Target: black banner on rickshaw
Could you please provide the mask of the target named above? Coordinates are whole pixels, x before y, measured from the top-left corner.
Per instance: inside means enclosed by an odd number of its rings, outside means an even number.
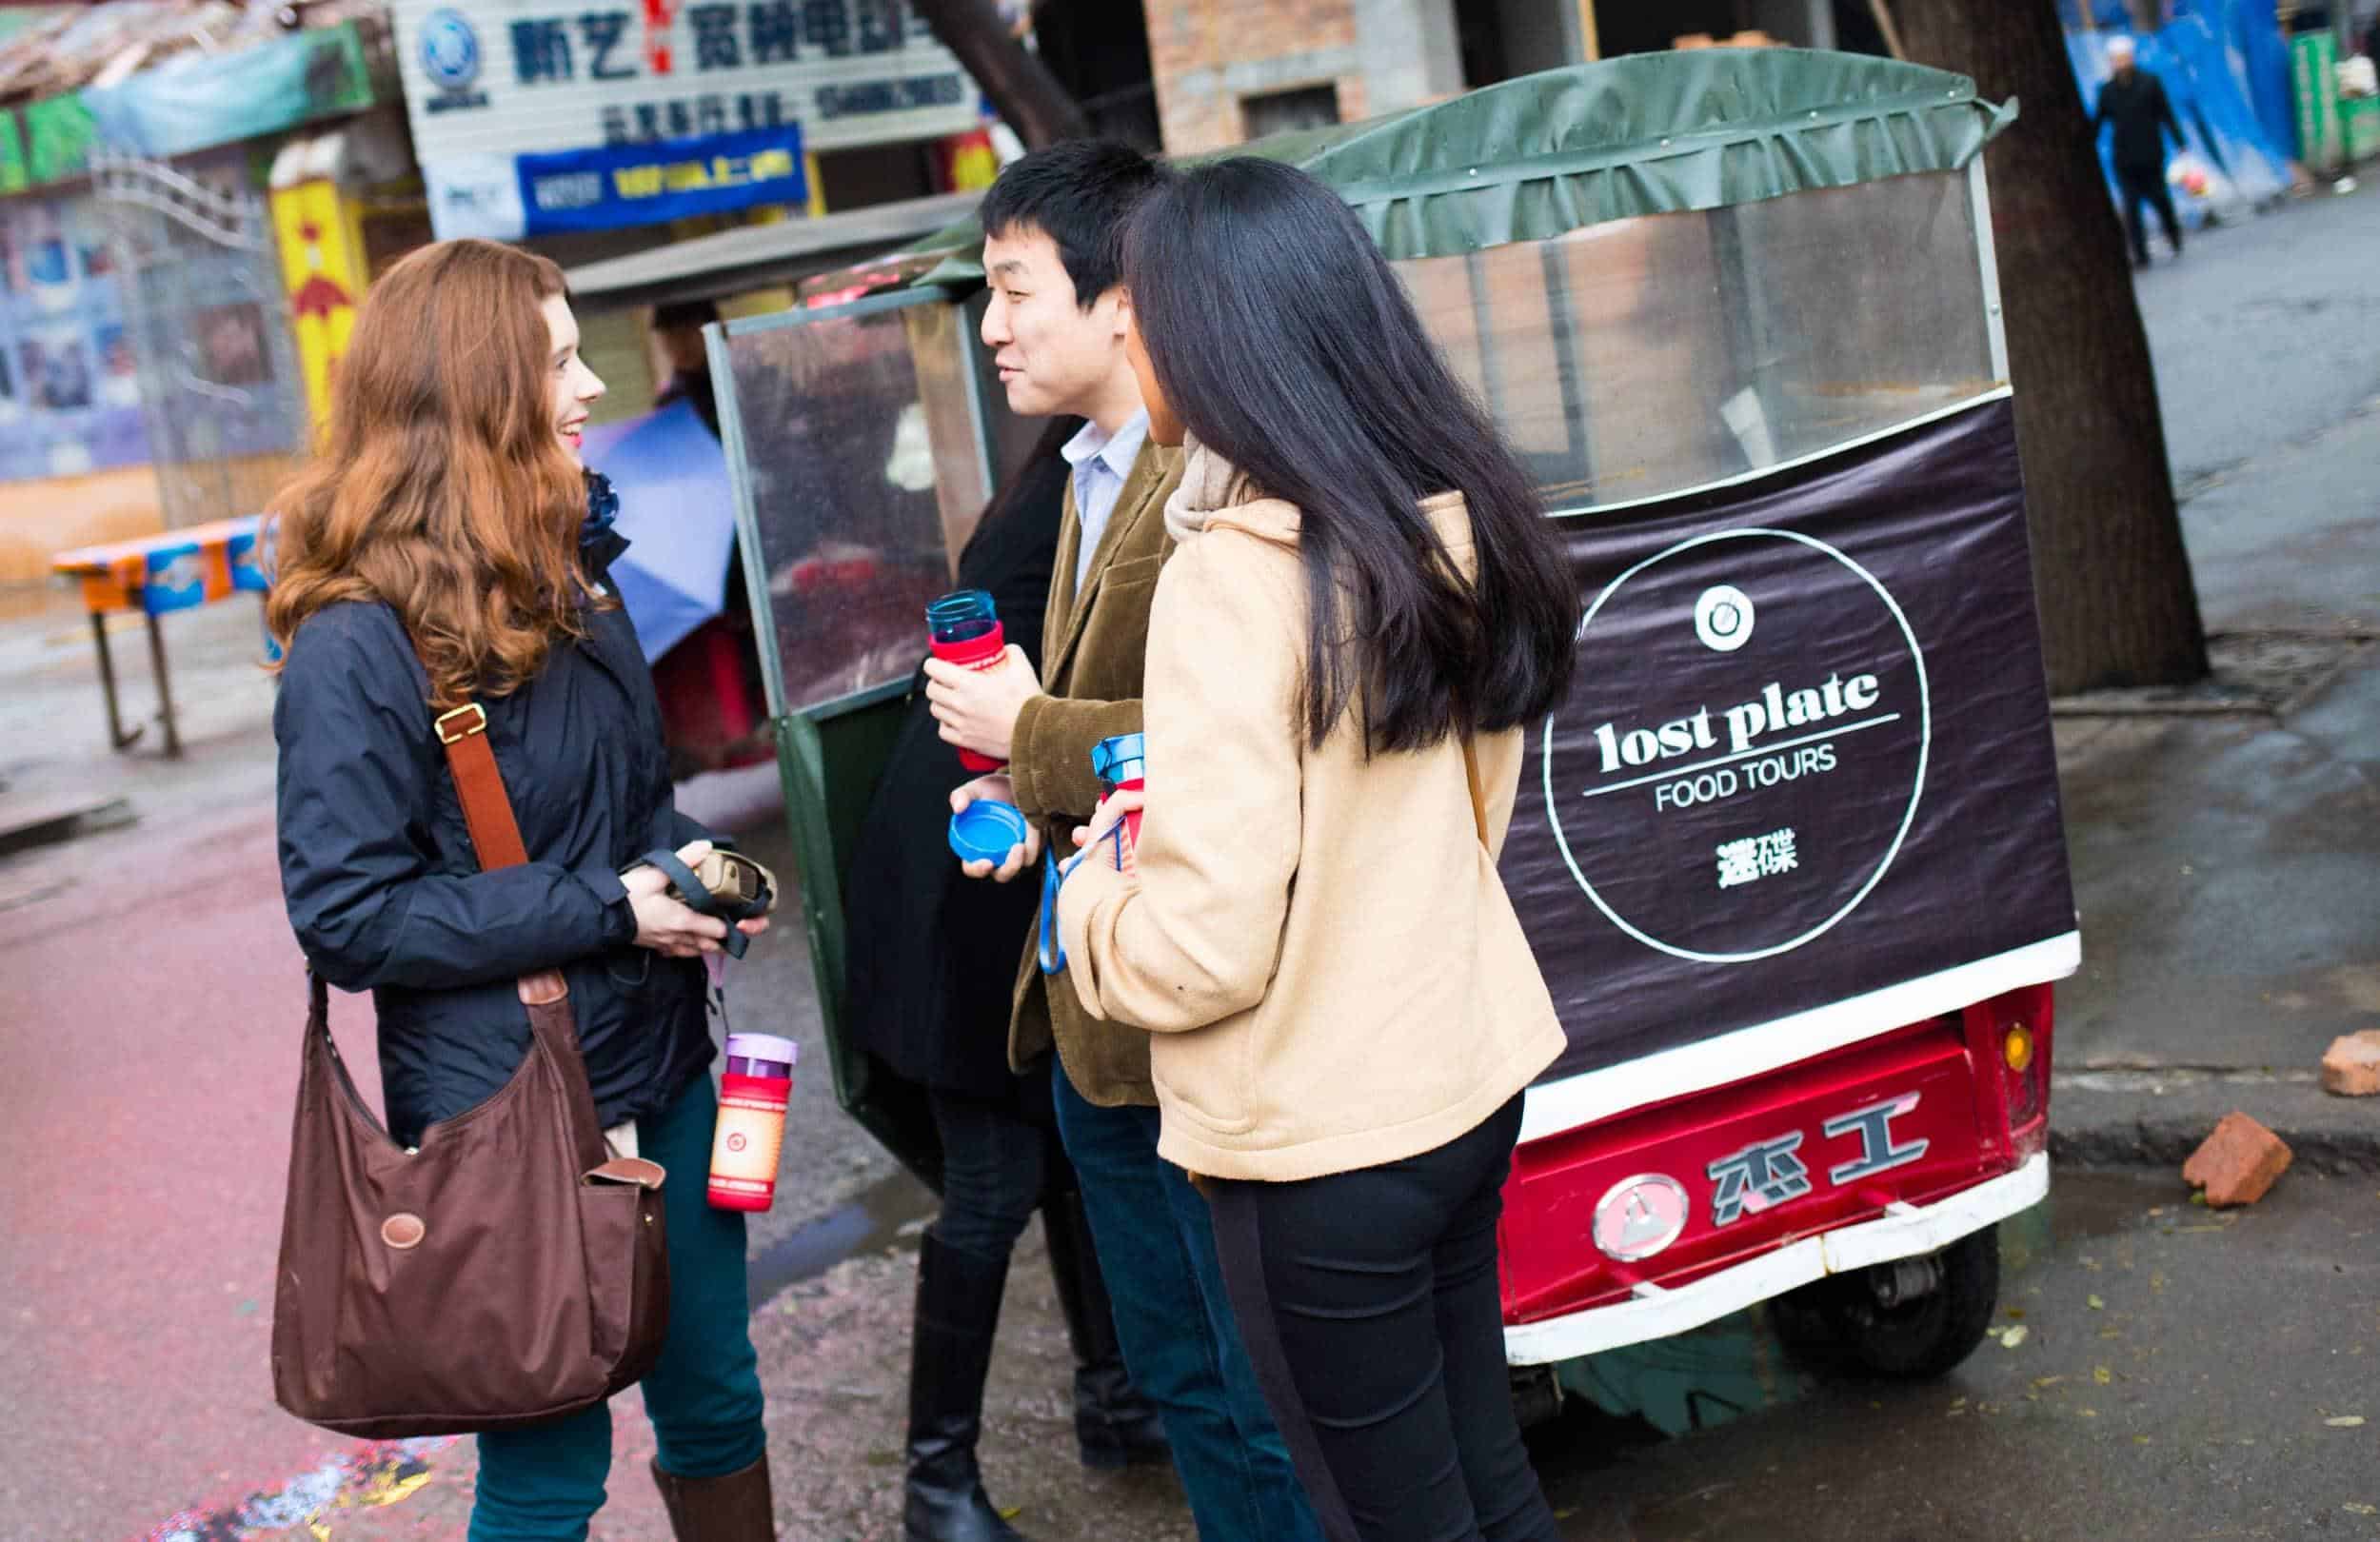
[[[1533,734],[1501,869],[1569,1033],[1569,1050],[1532,1096],[1531,1136],[1775,1067],[2073,970],[2078,956],[2011,399],[2003,395],[1871,442],[1718,489],[1557,521],[1585,598],[1577,679],[1567,702]]]

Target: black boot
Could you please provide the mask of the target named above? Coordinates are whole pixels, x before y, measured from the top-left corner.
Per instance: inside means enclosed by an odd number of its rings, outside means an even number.
[[[992,1507],[982,1486],[977,1453],[983,1394],[1008,1263],[946,1246],[930,1228],[922,1237],[914,1326],[907,1439],[903,1532],[907,1542],[1025,1542]]]
[[[1130,1384],[1114,1325],[1111,1301],[1101,1273],[1079,1190],[1069,1190],[1044,1200],[1042,1217],[1051,1266],[1076,1358],[1075,1394],[1077,1430],[1081,1462],[1088,1468],[1108,1469],[1171,1460],[1172,1455],[1159,1412]]]

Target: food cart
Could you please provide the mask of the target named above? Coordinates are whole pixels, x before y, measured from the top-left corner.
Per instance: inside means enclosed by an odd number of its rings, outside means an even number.
[[[1996,1223],[2044,1197],[2053,983],[2078,964],[1981,149],[2009,118],[1959,76],[1873,58],[1768,49],[1632,57],[1523,78],[1396,116],[1249,146],[1308,168],[1344,195],[1403,275],[1428,324],[1532,469],[1581,586],[1580,666],[1569,701],[1534,730],[1502,871],[1568,1029],[1569,1050],[1530,1093],[1500,1238],[1509,1355],[1522,1383],[1551,1385],[1539,1368],[1679,1333],[1765,1299],[1779,1321],[1882,1374],[1938,1374],[1978,1342],[1997,1298]],[[825,310],[728,324],[711,334],[788,801],[839,1094],[897,1154],[931,1178],[938,1161],[921,1102],[838,1039],[847,847],[923,642],[921,621],[977,510],[1031,428],[1009,421],[980,343],[976,233],[960,228],[940,264],[893,263],[898,287]]]

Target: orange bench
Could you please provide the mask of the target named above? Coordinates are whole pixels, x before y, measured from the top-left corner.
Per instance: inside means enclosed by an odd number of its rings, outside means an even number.
[[[79,580],[96,645],[112,748],[122,752],[141,738],[143,726],[124,729],[107,628],[109,614],[136,610],[145,617],[168,756],[182,753],[170,693],[161,616],[171,611],[195,608],[244,592],[262,593],[267,587],[260,540],[261,517],[250,516],[59,553],[50,560],[52,572]]]

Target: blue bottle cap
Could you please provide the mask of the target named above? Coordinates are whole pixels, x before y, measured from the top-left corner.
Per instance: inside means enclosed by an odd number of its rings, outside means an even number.
[[[980,589],[954,591],[931,603],[926,610],[930,635],[938,642],[954,642],[968,641],[988,633],[997,619],[996,605],[990,592]]]
[[[948,836],[950,850],[963,862],[985,860],[997,865],[1004,861],[1013,848],[1025,840],[1029,829],[1026,820],[1018,809],[1002,801],[978,801],[951,818]]]
[[[1145,774],[1144,735],[1138,733],[1111,737],[1101,741],[1091,750],[1091,762],[1095,778],[1111,790],[1122,782],[1142,779]]]

